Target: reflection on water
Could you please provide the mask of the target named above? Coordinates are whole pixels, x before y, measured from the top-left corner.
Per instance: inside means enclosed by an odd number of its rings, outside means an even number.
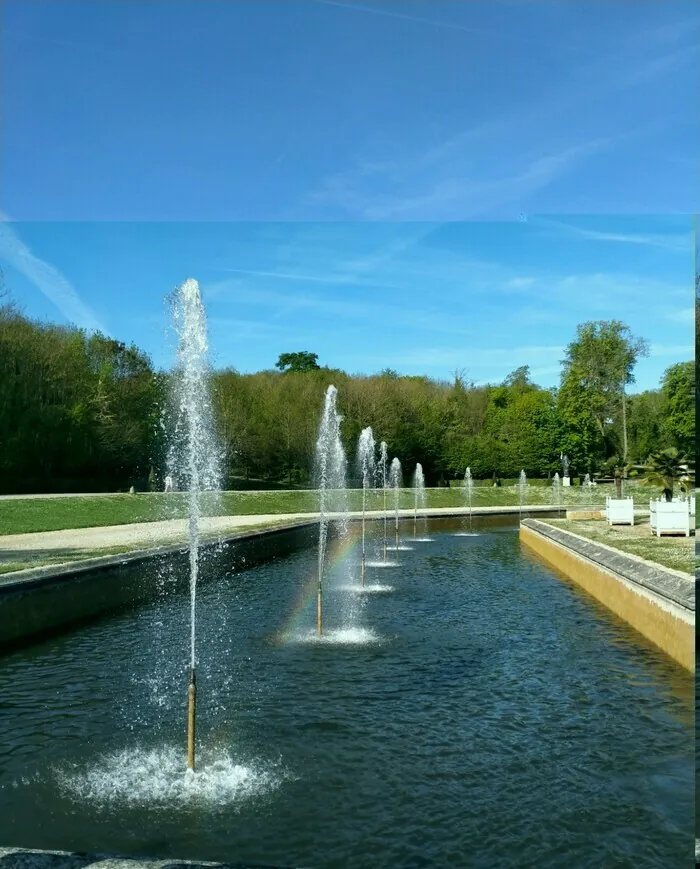
[[[206,561],[201,589],[198,736],[201,765],[193,778],[184,772],[188,597],[164,594],[161,600],[0,658],[2,693],[0,740],[0,843],[37,847],[321,867],[500,866],[685,866],[693,834],[693,681],[676,665],[574,585],[521,549],[515,531],[498,521],[475,523],[481,534],[468,541],[455,536],[460,520],[430,524],[431,545],[414,548],[391,572],[391,593],[378,593],[380,570],[368,571],[359,626],[350,638],[340,616],[348,590],[347,550],[331,560],[325,606],[327,633],[320,644],[313,631],[315,550],[308,550],[236,575],[228,550]],[[172,584],[141,564],[142,582]]]

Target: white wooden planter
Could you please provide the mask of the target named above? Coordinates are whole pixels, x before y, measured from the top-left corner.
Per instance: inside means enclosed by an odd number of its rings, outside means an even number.
[[[614,499],[606,495],[606,501],[605,516],[609,525],[618,524],[625,524],[634,525],[634,507],[632,497],[618,499]]]
[[[690,506],[685,500],[668,502],[664,500],[651,500],[650,502],[650,526],[651,532],[659,537],[663,534],[679,534],[690,535]]]

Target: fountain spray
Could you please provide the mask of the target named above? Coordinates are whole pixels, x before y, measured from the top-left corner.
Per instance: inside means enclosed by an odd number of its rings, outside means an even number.
[[[317,620],[317,631],[320,636],[323,632],[323,576],[327,541],[328,519],[328,499],[332,488],[345,490],[345,456],[340,437],[340,423],[342,419],[337,410],[337,388],[329,384],[325,395],[324,408],[316,446],[316,458],[319,486],[319,540],[318,563]]]
[[[361,585],[365,585],[365,528],[366,494],[374,471],[375,457],[375,443],[372,428],[367,426],[360,434],[358,445],[358,462],[362,476],[362,545],[361,568]]]
[[[526,475],[524,469],[520,472],[518,485],[519,495],[519,519],[522,520],[522,515],[527,485],[527,480]]]
[[[174,392],[176,419],[168,456],[168,472],[185,480],[188,493],[188,520],[191,615],[190,635],[191,645],[188,690],[187,765],[193,771],[195,767],[196,670],[195,644],[196,632],[196,591],[199,563],[199,522],[201,515],[201,495],[204,490],[218,490],[220,477],[219,452],[213,433],[212,417],[208,386],[209,367],[207,358],[208,346],[205,313],[197,280],[187,279],[169,297],[174,327],[178,338],[177,361],[174,374]]]
[[[425,483],[422,465],[417,462],[414,474],[414,517],[413,536],[416,537],[417,529],[417,512],[419,505],[423,508],[425,507]]]
[[[554,475],[552,482],[552,497],[554,504],[557,508],[558,514],[561,510],[561,497],[560,478],[557,471]]]
[[[472,499],[473,481],[470,469],[470,467],[467,467],[465,473],[463,485],[463,489],[468,505],[468,510],[469,530],[472,531]]]
[[[388,448],[386,442],[382,441],[380,444],[380,454],[378,468],[381,474],[382,487],[383,491],[384,534],[383,553],[383,559],[386,563],[387,547],[387,518],[386,505],[387,483],[387,470]]]
[[[395,517],[395,545],[397,554],[399,549],[399,527],[398,516],[400,491],[402,480],[402,473],[400,460],[396,457],[392,459],[390,470],[390,484],[393,490],[394,509]]]

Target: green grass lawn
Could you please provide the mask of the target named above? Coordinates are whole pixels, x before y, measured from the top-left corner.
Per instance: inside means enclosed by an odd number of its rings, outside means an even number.
[[[648,521],[637,519],[635,526],[610,526],[603,520],[581,520],[547,519],[547,523],[625,552],[673,569],[692,575],[694,568],[694,537],[687,538],[683,536],[663,536],[659,538],[651,535]]]
[[[0,501],[0,535],[113,525],[181,518],[187,517],[187,495],[182,493],[141,493],[136,495],[122,494],[95,497],[27,498]],[[203,515],[246,515],[315,512],[318,508],[318,493],[306,490],[285,490],[281,491],[232,491],[222,493],[218,499],[204,495]],[[518,487],[475,486],[472,503],[473,507],[519,505]],[[562,488],[560,503],[566,506],[592,504],[602,506],[606,494],[613,494],[615,487],[600,485],[590,492],[578,487]],[[464,497],[460,488],[437,488],[426,490],[428,507],[465,507]],[[551,489],[544,486],[530,486],[526,492],[526,504],[553,504]],[[637,507],[647,506],[650,495],[658,495],[658,491],[638,485],[629,485]],[[362,491],[355,489],[347,491],[350,510],[361,510]],[[383,500],[381,489],[368,492],[368,509],[381,509]],[[402,489],[400,495],[400,508],[412,508],[414,503],[413,489]],[[389,491],[386,506],[393,507],[393,497]]]

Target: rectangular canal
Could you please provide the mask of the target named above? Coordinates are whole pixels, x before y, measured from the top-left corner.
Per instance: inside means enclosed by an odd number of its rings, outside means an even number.
[[[130,565],[131,580],[156,589],[153,599],[0,655],[0,845],[334,869],[376,867],[661,867],[691,865],[694,796],[693,677],[582,591],[521,547],[513,519],[474,519],[473,536],[464,536],[465,520],[429,520],[424,542],[412,542],[413,523],[401,523],[402,550],[394,552],[391,522],[387,566],[382,565],[382,522],[371,525],[366,590],[359,593],[359,541],[331,544],[325,598],[325,641],[314,637],[317,553],[312,546],[245,570],[235,559],[235,547],[206,556],[197,602],[198,771],[185,775],[186,674],[189,657],[189,608],[182,557]]]

